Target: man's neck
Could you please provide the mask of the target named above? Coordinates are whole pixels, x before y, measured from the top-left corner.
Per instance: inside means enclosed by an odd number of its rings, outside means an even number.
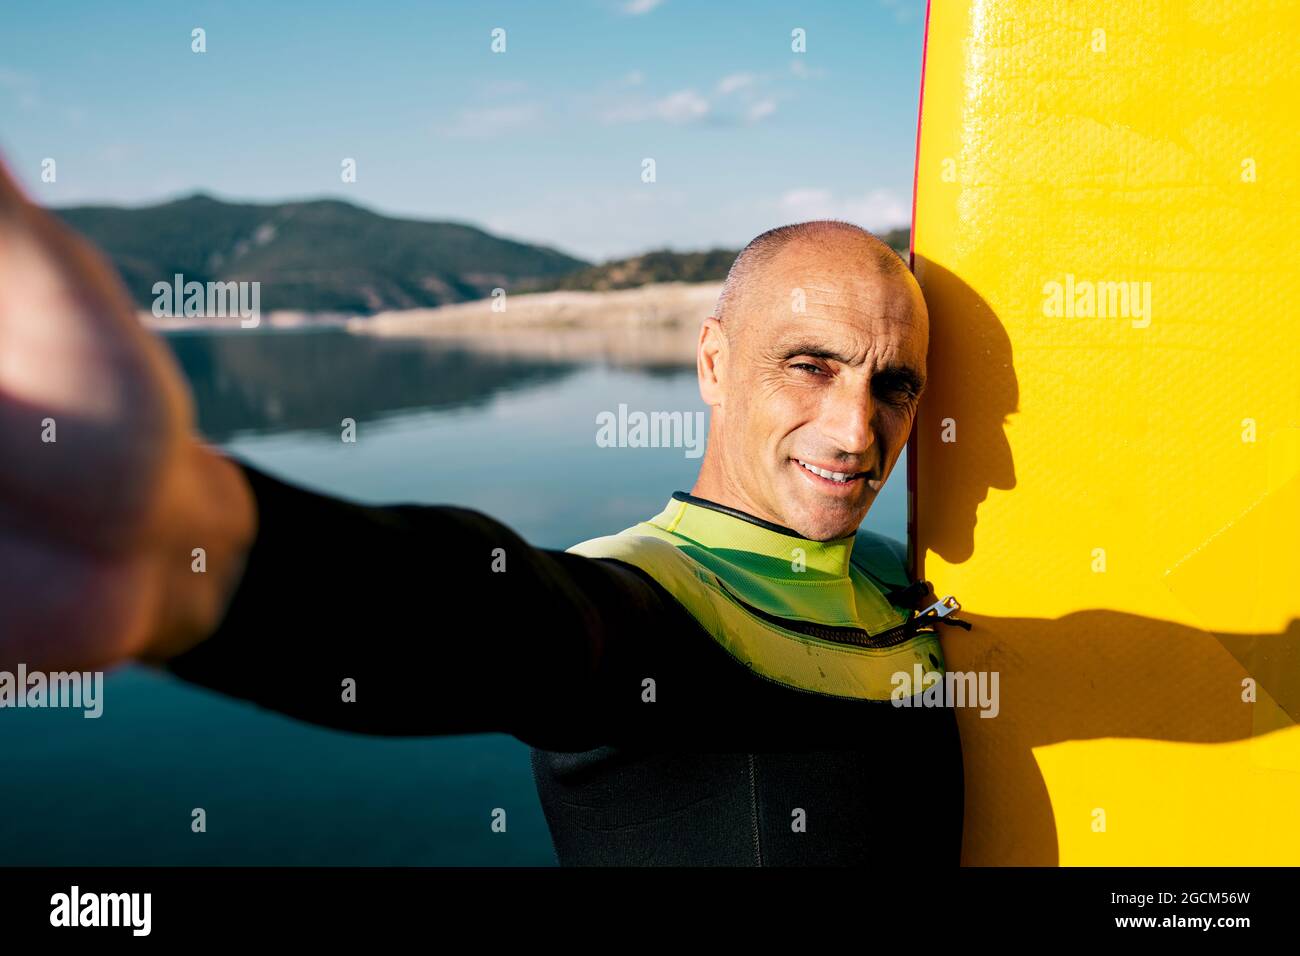
[[[696,481],[689,493],[693,496],[741,513],[763,522],[774,525],[785,525],[778,516],[771,514],[744,495],[733,489],[722,470],[707,453]]]

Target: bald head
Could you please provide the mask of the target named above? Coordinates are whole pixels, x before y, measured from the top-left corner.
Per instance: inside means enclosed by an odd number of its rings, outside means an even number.
[[[807,252],[818,257],[833,257],[847,267],[869,274],[911,277],[906,265],[894,250],[869,231],[850,223],[838,220],[815,220],[773,228],[757,236],[742,249],[733,263],[723,284],[714,312],[729,336],[736,334],[743,323],[743,318],[757,297],[769,298],[781,291],[767,281],[772,265],[787,251]],[[797,287],[790,287],[786,294],[793,301]]]
[[[929,320],[919,286],[902,260],[874,235],[849,223],[827,220],[785,226],[760,235],[739,254],[728,275],[714,313],[703,324],[696,358],[702,395],[712,410],[710,436],[694,493],[822,541],[850,534],[858,527],[905,444],[924,383]]]

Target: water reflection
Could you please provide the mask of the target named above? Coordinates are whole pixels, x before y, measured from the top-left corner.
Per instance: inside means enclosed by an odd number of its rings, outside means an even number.
[[[178,333],[165,336],[193,389],[200,433],[218,444],[248,433],[265,435],[296,431],[338,434],[342,417],[375,420],[418,409],[445,409],[484,406],[499,394],[564,379],[580,369],[580,363],[506,357],[428,341],[357,336],[334,328],[308,331],[210,332]]]

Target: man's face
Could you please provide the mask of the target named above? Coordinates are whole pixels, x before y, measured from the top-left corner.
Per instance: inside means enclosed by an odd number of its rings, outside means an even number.
[[[792,243],[752,277],[752,285],[738,297],[736,321],[724,320],[725,352],[719,365],[719,403],[714,412],[715,437],[721,438],[720,461],[727,492],[745,510],[818,541],[841,537],[856,531],[906,443],[924,383],[929,320],[919,290],[908,273],[879,271],[854,243],[846,241],[833,252]]]

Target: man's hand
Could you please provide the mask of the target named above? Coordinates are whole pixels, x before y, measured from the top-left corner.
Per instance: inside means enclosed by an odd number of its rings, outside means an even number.
[[[195,644],[214,628],[237,581],[257,523],[251,494],[237,467],[205,447],[191,433],[193,414],[188,389],[165,346],[140,326],[132,303],[109,266],[89,244],[25,199],[0,165],[0,670],[21,662],[33,669],[99,668],[129,658],[162,659]],[[205,549],[206,572],[192,571],[193,550]]]

